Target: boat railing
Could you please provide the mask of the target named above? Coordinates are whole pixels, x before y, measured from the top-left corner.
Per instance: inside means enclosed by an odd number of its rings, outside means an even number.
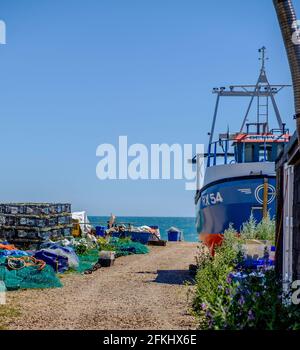
[[[208,147],[208,153],[204,155],[207,157],[207,167],[214,166],[218,164],[218,159],[222,158],[221,159],[221,164],[228,164],[233,162],[231,161],[235,161],[235,153],[231,152],[230,151],[229,139],[220,139],[220,140],[210,143]]]
[[[245,155],[245,145],[248,143],[256,144],[260,144],[263,148],[260,152],[260,161],[269,161],[268,150],[268,145],[275,144],[279,144],[286,143],[290,140],[289,129],[273,129],[269,132],[264,134],[237,134],[233,136],[235,137],[222,138],[209,144],[208,151],[205,155],[207,159],[207,167],[214,166],[222,164],[231,164],[234,162],[240,162],[238,154],[236,152],[236,146],[240,144],[243,149],[242,154]],[[233,153],[229,148],[233,146],[235,150]],[[230,146],[230,142],[232,143]]]

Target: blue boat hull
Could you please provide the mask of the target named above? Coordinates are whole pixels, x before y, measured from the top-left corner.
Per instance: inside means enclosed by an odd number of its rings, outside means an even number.
[[[200,191],[196,200],[197,231],[201,241],[204,241],[211,249],[222,240],[222,235],[231,224],[238,233],[241,229],[243,224],[250,219],[251,213],[257,222],[261,221],[263,216],[263,205],[264,183],[266,177],[268,180],[268,210],[271,217],[275,217],[276,199],[276,180],[275,176],[268,176],[261,175],[253,177],[243,177],[220,180],[206,186]]]

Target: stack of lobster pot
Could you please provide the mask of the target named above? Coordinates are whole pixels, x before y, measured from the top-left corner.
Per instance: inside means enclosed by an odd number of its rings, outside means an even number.
[[[58,239],[71,236],[72,232],[71,204],[53,203],[18,203],[0,204],[0,239],[4,239],[10,242],[25,242],[44,241],[50,239]]]

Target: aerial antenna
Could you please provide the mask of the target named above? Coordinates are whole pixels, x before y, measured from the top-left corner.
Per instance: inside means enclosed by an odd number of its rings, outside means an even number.
[[[265,62],[270,59],[267,57],[266,56],[266,48],[264,45],[263,47],[258,50],[258,51],[260,54],[259,60],[263,61],[262,62],[262,64],[261,71],[265,71]]]

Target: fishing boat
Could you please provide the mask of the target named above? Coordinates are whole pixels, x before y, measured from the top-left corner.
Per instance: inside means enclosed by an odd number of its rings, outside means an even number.
[[[201,188],[197,189],[195,200],[196,208],[196,225],[200,240],[206,244],[213,254],[215,245],[220,244],[225,230],[232,226],[237,232],[241,230],[243,223],[247,222],[251,216],[258,222],[268,215],[273,218],[275,214],[276,192],[276,185],[275,162],[277,158],[290,138],[289,132],[282,120],[275,98],[277,94],[290,85],[271,85],[267,77],[265,66],[266,60],[266,47],[261,47],[260,52],[261,67],[256,85],[236,85],[228,87],[214,88],[213,93],[217,96],[212,125],[209,135],[208,151],[204,156],[206,160],[204,179]],[[219,106],[221,97],[242,97],[250,99],[250,101],[239,131],[234,133],[226,132],[215,137],[215,132]],[[276,128],[270,128],[270,113],[272,105],[277,122]],[[198,155],[193,161],[198,164]]]

